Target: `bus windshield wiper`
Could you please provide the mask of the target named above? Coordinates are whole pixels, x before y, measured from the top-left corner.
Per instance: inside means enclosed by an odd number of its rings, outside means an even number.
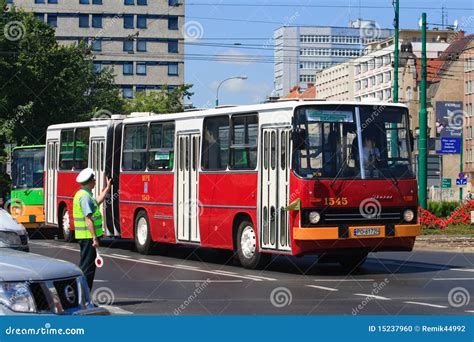
[[[340,168],[338,172],[331,183],[330,184],[331,188],[334,184],[339,178],[347,166],[348,158],[346,158],[343,164]]]

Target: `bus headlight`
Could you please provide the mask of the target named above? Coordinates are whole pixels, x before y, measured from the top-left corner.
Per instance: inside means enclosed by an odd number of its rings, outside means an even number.
[[[412,210],[408,209],[409,210],[405,210],[403,214],[403,217],[406,222],[412,222],[414,218],[414,212]]]
[[[309,213],[309,220],[311,224],[316,224],[320,222],[321,217],[319,213],[315,211]]]

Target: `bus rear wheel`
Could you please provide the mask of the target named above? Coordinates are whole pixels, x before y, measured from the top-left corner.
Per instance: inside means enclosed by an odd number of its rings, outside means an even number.
[[[65,205],[62,209],[60,219],[60,227],[62,235],[63,240],[66,242],[72,242],[74,239],[74,232],[71,228],[71,219],[66,206]]]
[[[345,270],[351,272],[358,270],[366,261],[367,259],[368,253],[360,253],[362,254],[348,255],[340,256],[338,261]]]
[[[239,224],[237,235],[237,252],[238,258],[242,266],[249,269],[258,269],[263,267],[269,263],[271,259],[271,255],[269,254],[262,253],[257,250],[257,241],[255,231],[252,223],[248,221],[244,221]]]
[[[135,220],[134,228],[135,238],[135,245],[138,252],[142,254],[148,255],[151,251],[153,246],[153,241],[152,243],[149,221],[146,212],[142,210],[137,213]]]

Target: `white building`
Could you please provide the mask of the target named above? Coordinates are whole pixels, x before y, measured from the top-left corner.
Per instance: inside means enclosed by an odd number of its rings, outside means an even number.
[[[348,27],[322,27],[317,26],[311,27],[286,26],[278,29],[274,32],[274,54],[275,60],[274,83],[274,89],[279,96],[285,96],[293,86],[298,86],[304,91],[307,87],[307,83],[315,83],[315,72],[332,66],[361,55],[365,45],[370,42],[383,40],[394,34],[392,29],[381,29],[375,21],[358,20],[350,23]]]
[[[134,92],[161,88],[164,84],[175,87],[184,83],[184,55],[183,36],[181,28],[184,23],[184,7],[183,0],[7,0],[7,3],[33,13],[37,18],[46,22],[56,30],[56,38],[62,45],[86,41],[95,56],[95,68],[111,67],[114,71],[116,84],[122,89],[124,98],[133,97]]]

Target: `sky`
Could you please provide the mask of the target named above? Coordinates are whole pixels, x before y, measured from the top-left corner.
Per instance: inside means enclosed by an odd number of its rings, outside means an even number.
[[[202,108],[214,107],[218,84],[227,77],[246,75],[248,80],[232,80],[224,83],[220,90],[219,97],[220,105],[231,105],[252,104],[264,101],[273,89],[273,44],[272,39],[274,30],[284,25],[347,26],[349,21],[361,17],[368,20],[375,20],[381,28],[393,28],[394,11],[391,0],[224,0],[186,0],[186,23],[182,29],[185,37],[185,82],[193,85],[194,96],[190,100],[195,107]],[[474,33],[474,0],[400,0],[400,28],[418,28],[419,17],[424,10],[427,14],[430,29],[442,23],[442,7],[446,15],[445,22],[452,25],[456,19],[467,33]]]

